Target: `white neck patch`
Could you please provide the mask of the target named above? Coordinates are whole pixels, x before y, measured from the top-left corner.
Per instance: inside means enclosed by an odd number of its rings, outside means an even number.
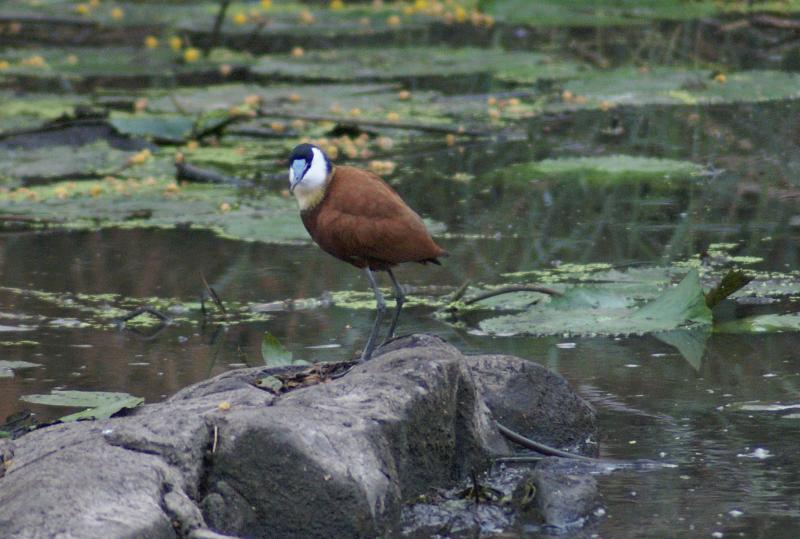
[[[313,156],[310,167],[303,177],[302,181],[295,186],[294,190],[294,194],[302,211],[314,206],[318,203],[323,193],[328,174],[327,161],[325,156],[319,148],[312,148]],[[294,181],[294,172],[290,169],[290,182]]]

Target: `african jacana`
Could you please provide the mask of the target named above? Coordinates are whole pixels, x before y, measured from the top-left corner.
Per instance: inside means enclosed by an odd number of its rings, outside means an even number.
[[[386,340],[393,337],[405,298],[404,293],[391,268],[400,263],[411,262],[440,264],[437,257],[446,256],[446,252],[435,243],[418,214],[414,212],[388,184],[371,172],[351,166],[333,166],[326,154],[319,147],[309,144],[302,144],[294,148],[289,159],[290,192],[294,194],[298,202],[303,223],[314,241],[326,252],[365,271],[376,299],[377,311],[375,322],[361,356],[362,362],[369,359],[375,347],[375,341],[384,316],[386,306],[372,271],[387,271],[395,291],[396,307]]]

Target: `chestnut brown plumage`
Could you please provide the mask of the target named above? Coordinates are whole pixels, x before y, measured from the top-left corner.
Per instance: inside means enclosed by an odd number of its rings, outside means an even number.
[[[362,354],[362,360],[369,359],[374,348],[376,336],[384,315],[385,304],[372,272],[381,269],[389,274],[395,290],[396,308],[386,339],[393,337],[404,299],[404,293],[392,270],[395,265],[408,262],[440,264],[438,258],[446,255],[445,251],[434,242],[419,215],[410,208],[394,190],[379,177],[371,172],[350,166],[332,166],[324,152],[315,146],[305,144],[295,148],[290,159],[290,189],[297,197],[301,210],[302,221],[314,241],[326,252],[365,271],[376,298],[378,314],[372,331]]]

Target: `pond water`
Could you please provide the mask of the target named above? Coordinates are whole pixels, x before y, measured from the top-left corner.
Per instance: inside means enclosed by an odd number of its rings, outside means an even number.
[[[436,240],[452,254],[441,267],[406,266],[397,271],[398,278],[413,290],[439,286],[453,290],[466,281],[498,284],[511,272],[602,262],[618,267],[669,263],[696,255],[715,242],[736,243],[736,255],[761,258],[754,269],[785,272],[800,270],[800,223],[797,204],[800,163],[800,101],[686,106],[655,105],[551,114],[518,122],[524,137],[455,143],[423,137],[398,144],[391,153],[398,167],[390,181],[422,216],[446,227]],[[369,290],[362,273],[329,257],[310,243],[273,244],[229,240],[204,230],[111,228],[100,230],[5,230],[0,236],[0,314],[29,330],[0,332],[2,359],[41,364],[0,379],[0,419],[30,409],[39,423],[58,419],[65,410],[21,402],[21,396],[61,389],[124,391],[156,403],[186,386],[235,367],[263,365],[261,347],[265,331],[277,338],[294,358],[312,362],[348,359],[359,353],[373,320],[371,311],[334,306],[275,311],[265,320],[222,325],[191,315],[192,321],[134,331],[80,324],[81,312],[68,300],[51,301],[19,290],[59,294],[118,294],[147,306],[155,296],[193,303],[203,293],[202,275],[225,302],[264,302],[323,297],[332,291]],[[599,478],[606,513],[594,530],[602,537],[724,536],[729,537],[793,537],[800,524],[800,409],[768,410],[757,405],[800,403],[800,333],[711,334],[698,362],[654,337],[491,337],[433,316],[433,308],[411,307],[403,311],[399,333],[434,332],[469,353],[508,353],[535,361],[562,374],[599,411],[602,457],[663,460],[677,466],[653,471],[618,471]],[[633,181],[595,182],[576,179],[520,181],[506,173],[513,164],[548,158],[616,154],[640,155],[688,161],[707,167],[703,178],[661,186]],[[796,311],[790,300],[770,306],[723,303],[715,314],[722,320],[759,312]],[[281,192],[284,183],[268,183],[242,193],[243,198]],[[441,81],[430,85],[441,91],[454,91]]]

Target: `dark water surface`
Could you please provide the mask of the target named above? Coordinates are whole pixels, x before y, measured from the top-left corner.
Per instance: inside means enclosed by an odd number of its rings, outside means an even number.
[[[527,141],[481,143],[452,147],[423,144],[398,147],[395,188],[424,216],[446,224],[450,235],[438,241],[453,254],[442,267],[403,267],[396,274],[405,285],[459,285],[468,279],[499,283],[502,273],[551,267],[555,263],[607,262],[616,265],[668,262],[696,254],[713,242],[738,242],[737,254],[763,257],[758,269],[799,270],[796,190],[800,168],[798,102],[759,105],[649,108],[583,113],[529,123]],[[621,471],[600,478],[606,511],[596,530],[603,537],[703,537],[719,531],[727,537],[796,537],[800,526],[800,418],[784,413],[735,410],[734,402],[789,403],[800,400],[800,336],[796,333],[711,336],[700,364],[691,364],[673,348],[653,338],[494,338],[472,334],[435,319],[428,308],[411,308],[401,318],[400,332],[434,331],[467,352],[509,353],[533,360],[561,373],[599,412],[604,457],[667,460],[678,467],[645,472]],[[3,287],[88,294],[115,293],[134,298],[171,297],[194,301],[202,289],[200,271],[226,301],[266,301],[318,297],[335,290],[368,290],[362,273],[329,257],[313,245],[271,245],[224,240],[201,230],[111,230],[95,232],[7,232],[0,235],[0,281]],[[30,407],[41,422],[57,418],[66,411],[21,403],[19,396],[60,388],[128,392],[156,403],[183,387],[237,366],[262,364],[260,345],[265,330],[273,334],[298,358],[310,361],[352,358],[364,343],[373,314],[367,311],[331,307],[274,314],[270,320],[227,328],[184,324],[172,325],[152,337],[125,330],[41,326],[25,333],[0,333],[0,341],[33,340],[38,346],[3,346],[1,359],[30,361],[44,365],[0,380],[0,418]],[[506,181],[504,171],[510,164],[549,157],[615,153],[668,157],[712,166],[716,173],[682,186],[662,188],[634,183],[594,184],[578,181],[515,183]],[[0,312],[70,319],[74,311],[0,289]],[[615,120],[625,128],[625,134],[608,141],[600,133]],[[724,316],[740,316],[745,310],[732,304],[721,306]],[[471,181],[454,181],[456,173],[471,175]]]

